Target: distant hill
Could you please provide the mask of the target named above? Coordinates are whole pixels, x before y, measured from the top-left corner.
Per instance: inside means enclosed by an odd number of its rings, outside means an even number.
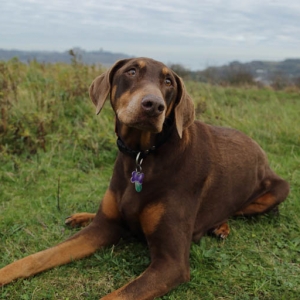
[[[218,67],[210,67],[202,71],[197,71],[193,74],[199,81],[202,78],[209,78],[216,82],[221,82],[225,79],[227,79],[231,76],[239,76],[251,75],[254,81],[263,83],[268,85],[273,83],[277,80],[285,81],[288,83],[294,82],[298,82],[300,78],[300,59],[288,59],[279,62],[269,61],[254,61],[246,63],[241,63],[237,61],[232,62],[227,65],[225,65]]]
[[[299,77],[300,77],[300,59],[286,59],[286,60],[278,62],[266,61],[253,61],[249,63],[245,63],[244,66],[249,69],[252,73],[257,75],[260,76],[260,74],[272,74],[280,73],[285,74],[292,78]]]
[[[192,79],[198,81],[217,83],[222,83],[226,82],[233,83],[239,81],[248,83],[252,81],[268,85],[276,83],[285,84],[295,83],[300,86],[300,59],[288,59],[279,62],[271,61],[255,61],[244,63],[234,61],[226,65],[218,67],[209,67],[204,70],[192,71],[179,64],[169,65],[172,69],[184,78]],[[50,51],[32,51],[10,50],[0,49],[0,60],[6,61],[14,57],[25,63],[32,60],[40,62],[49,63],[61,62],[70,63],[72,58],[70,54],[70,50],[62,52]],[[116,60],[132,57],[126,54],[109,52],[101,49],[97,51],[86,51],[80,48],[73,48],[72,50],[83,63],[90,64],[100,64],[108,67],[113,64]]]
[[[66,63],[70,63],[72,58],[69,52],[69,50],[64,52],[48,51],[30,51],[12,50],[8,50],[0,49],[0,60],[6,61],[16,56],[20,61],[26,63],[31,60],[35,60],[39,62],[49,63],[62,62]],[[108,66],[112,64],[117,60],[127,58],[131,57],[122,53],[114,53],[107,51],[101,49],[97,51],[86,51],[82,49],[78,48],[73,48],[72,50],[83,63],[90,64],[101,64],[105,66]]]

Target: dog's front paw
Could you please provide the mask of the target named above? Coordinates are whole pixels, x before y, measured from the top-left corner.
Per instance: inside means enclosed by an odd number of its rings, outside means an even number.
[[[73,228],[78,227],[82,227],[86,226],[94,219],[95,215],[96,214],[89,213],[85,213],[77,213],[70,216],[65,219],[65,224]]]

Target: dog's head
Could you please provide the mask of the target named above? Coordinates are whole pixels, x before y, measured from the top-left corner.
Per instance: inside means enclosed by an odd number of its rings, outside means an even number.
[[[191,125],[194,120],[194,108],[193,103],[186,91],[183,81],[180,77],[162,63],[148,58],[135,58],[117,61],[111,68],[94,80],[90,87],[90,97],[96,107],[96,113],[99,114],[109,93],[110,95],[111,104],[119,121],[127,126],[150,132],[157,133],[162,131],[164,120],[174,112],[176,127],[180,138],[184,129]]]

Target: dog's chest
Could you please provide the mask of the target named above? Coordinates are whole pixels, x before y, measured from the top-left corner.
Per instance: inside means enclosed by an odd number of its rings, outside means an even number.
[[[118,202],[119,211],[120,211],[122,218],[128,226],[130,230],[136,233],[140,232],[141,231],[140,220],[140,215],[142,208],[143,201],[140,194],[134,190],[133,186],[129,186],[124,192],[121,196]]]

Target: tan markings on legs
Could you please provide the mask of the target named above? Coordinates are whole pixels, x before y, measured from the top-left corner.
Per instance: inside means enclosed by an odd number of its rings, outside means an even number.
[[[230,230],[229,226],[226,222],[222,224],[217,227],[213,230],[213,234],[214,234],[218,237],[219,237],[223,239],[227,238],[228,234],[229,236]]]
[[[155,283],[156,277],[152,269],[149,273],[149,268],[133,280],[116,290],[100,299],[101,300],[143,300],[156,299],[157,296],[162,296],[171,289],[164,281],[165,278],[159,281],[159,283]],[[145,279],[144,282],[140,282],[140,279],[143,279],[144,276],[148,277],[146,281],[147,283],[145,286]],[[135,284],[135,288],[130,291],[126,289]],[[154,294],[156,294],[156,289],[162,290],[155,298]],[[148,275],[152,272],[152,275]],[[161,273],[163,272],[158,272]]]
[[[189,270],[187,276],[184,276],[182,271],[177,267],[180,265],[180,261],[178,260],[167,261],[166,256],[164,260],[159,259],[154,263],[152,262],[150,266],[139,276],[135,279],[117,290],[100,299],[103,300],[147,300],[156,299],[161,296],[165,294],[172,288],[176,286],[181,283],[188,281],[190,279]]]
[[[179,232],[175,228],[164,222],[167,221],[163,217],[166,213],[166,209],[164,204],[162,202],[147,205],[139,216],[142,228],[146,236],[150,250],[151,262],[150,266],[138,277],[129,283],[108,295],[102,298],[102,300],[146,300],[155,299],[167,293],[172,288],[183,282],[189,280],[189,265],[188,261],[190,244],[188,233]]]
[[[163,204],[161,203],[158,203],[147,206],[144,209],[140,215],[139,219],[144,233],[146,236],[152,234],[156,229],[162,217],[165,212],[165,208]]]
[[[117,290],[116,290],[109,294],[101,298],[100,300],[126,300],[129,298],[127,297],[122,297],[120,294],[122,291],[128,284],[126,284],[126,285],[122,287]]]
[[[133,295],[134,294],[129,294],[124,291],[128,285],[129,286],[131,283],[130,281],[129,283],[118,289],[100,299],[101,300],[138,300],[153,299],[153,297],[151,297],[151,292],[147,293],[149,294],[149,296],[145,296],[145,295],[142,296],[137,294]],[[142,276],[140,274],[140,276],[136,278],[136,280],[140,277]]]
[[[56,246],[40,252],[31,255],[10,264],[0,270],[0,286],[8,283],[18,278],[25,278],[51,268],[64,264],[68,263],[76,259],[79,259],[87,256],[95,252],[97,248],[89,236],[87,236],[78,234],[70,239]]]
[[[120,213],[117,204],[116,195],[112,191],[108,189],[105,194],[102,201],[102,211],[107,218],[112,219],[117,219],[120,217]]]
[[[270,193],[266,193],[266,194],[260,197],[247,206],[236,213],[235,215],[252,215],[266,212],[267,211],[275,205],[276,205],[277,202],[275,197]]]
[[[128,295],[126,296],[122,295],[122,293],[126,287],[132,283],[132,282],[137,280],[141,277],[142,277],[146,270],[144,272],[140,274],[140,275],[130,282],[126,284],[118,289],[103,297],[99,300],[127,300],[132,299],[134,298],[132,296],[128,297]],[[133,299],[137,300],[140,300],[136,297]]]
[[[137,300],[152,299],[151,296],[151,292],[149,298],[147,297],[139,297],[139,295],[131,295],[133,294],[128,295],[128,293],[124,293],[127,286],[128,286],[133,282],[131,281],[120,288],[107,295],[100,299],[101,300]],[[135,281],[139,279],[146,271],[145,271],[135,279],[132,281]]]
[[[117,291],[116,291],[114,292],[113,292],[110,294],[100,299],[101,300],[126,300],[126,298],[122,298],[124,297],[118,295]]]
[[[75,227],[83,227],[88,225],[94,218],[96,214],[83,212],[84,213],[78,213],[74,214],[69,217],[66,218],[65,223],[67,225],[74,228]]]

